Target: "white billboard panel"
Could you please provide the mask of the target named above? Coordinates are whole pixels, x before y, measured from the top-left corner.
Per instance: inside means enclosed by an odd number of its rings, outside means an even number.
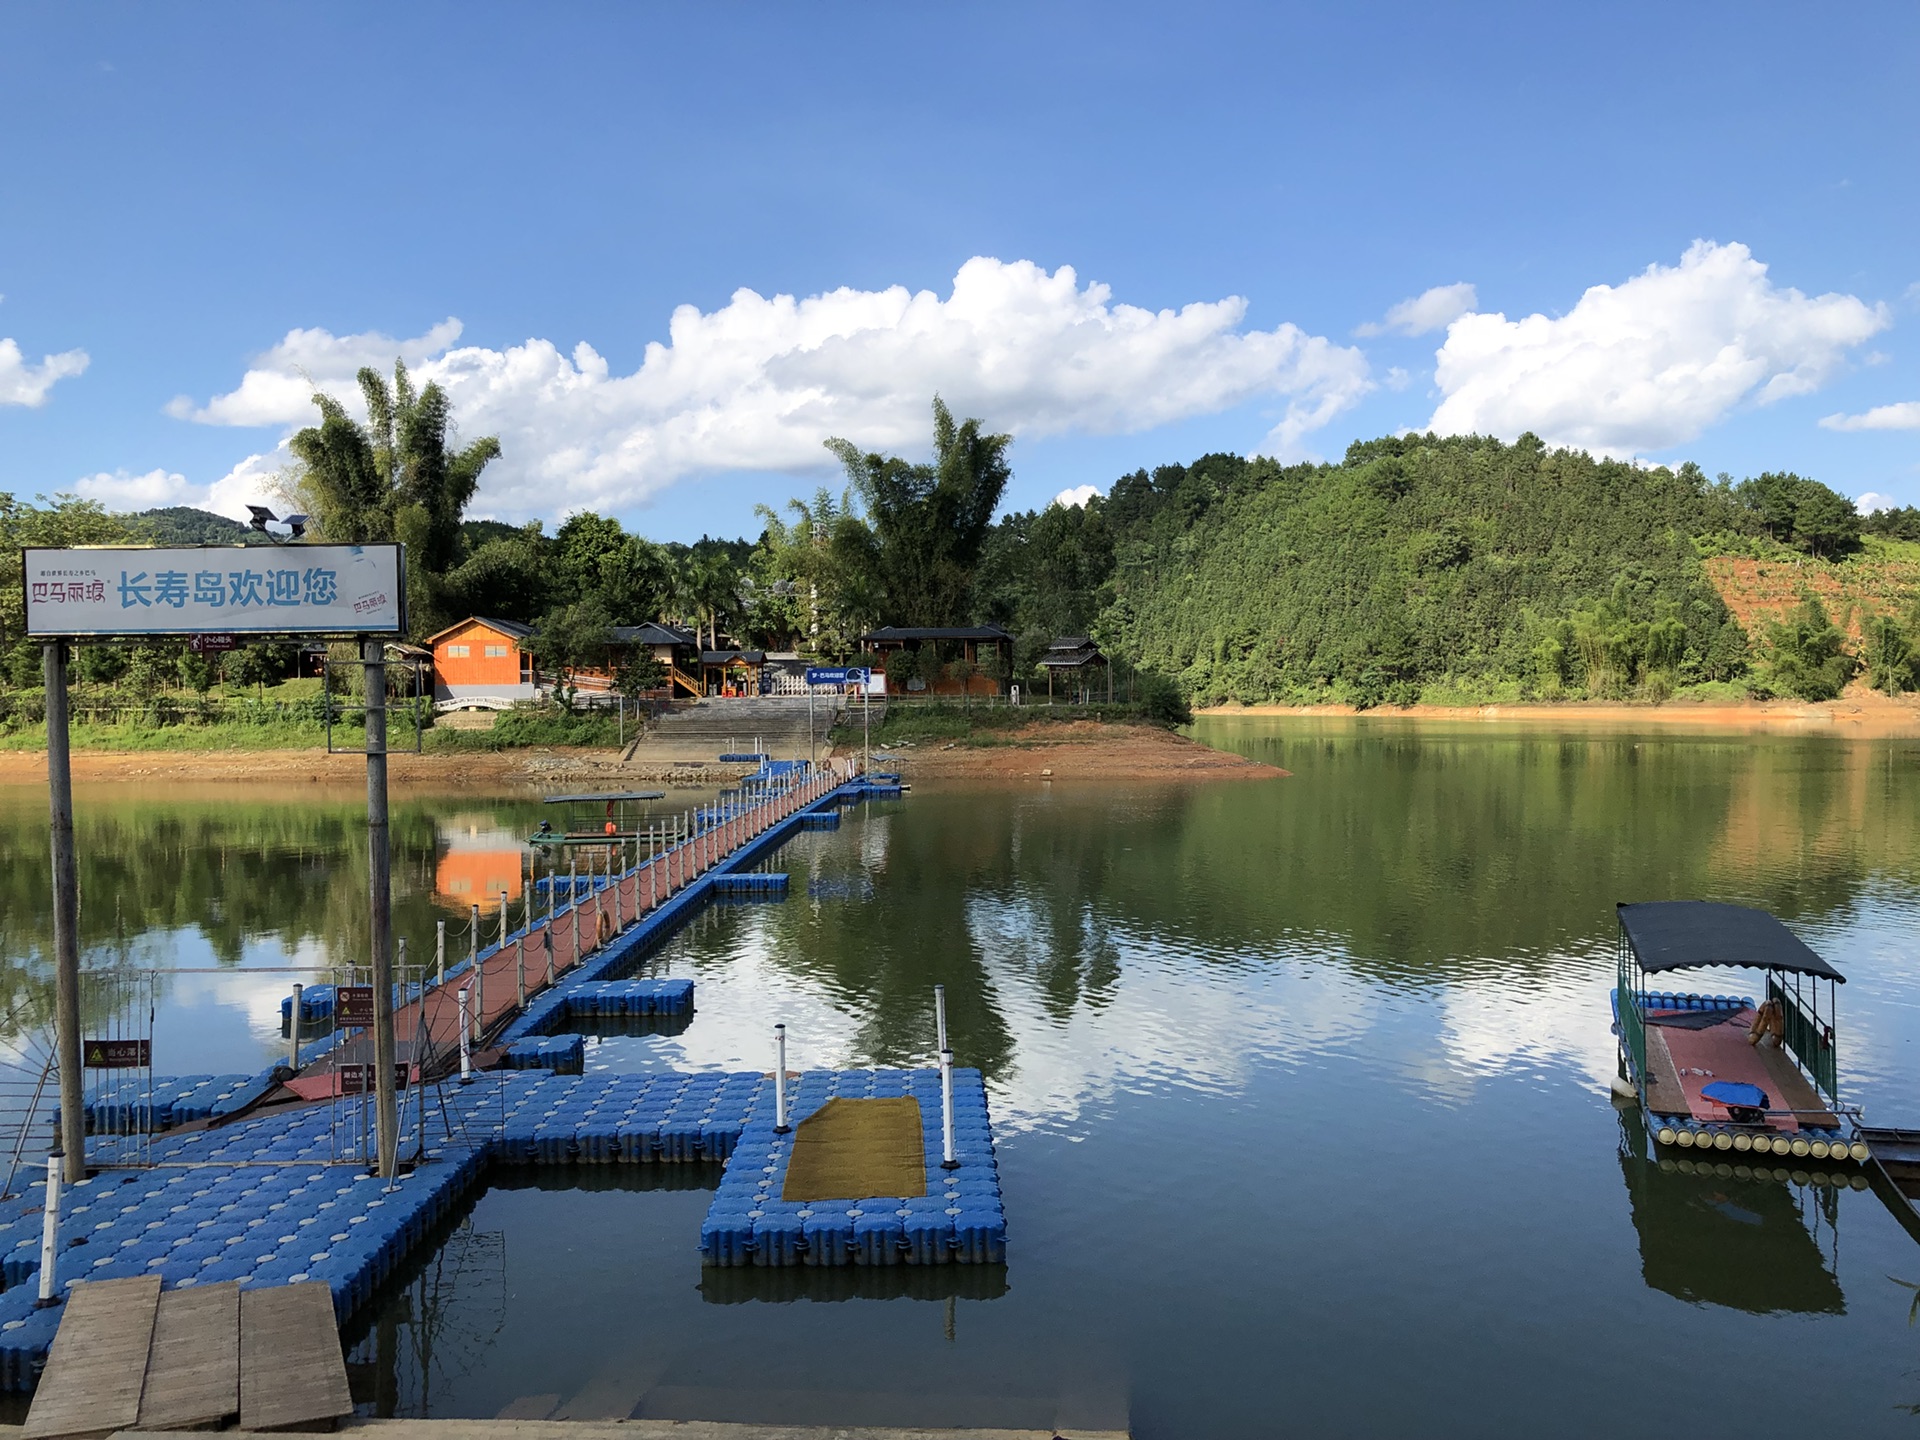
[[[232,634],[401,634],[405,627],[404,548],[395,544],[359,545],[294,544],[275,546],[25,548],[22,555],[27,634],[34,637]]]

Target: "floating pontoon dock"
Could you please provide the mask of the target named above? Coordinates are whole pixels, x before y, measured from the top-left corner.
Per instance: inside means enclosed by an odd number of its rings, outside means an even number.
[[[149,1102],[93,1116],[98,1126],[155,1129],[147,1167],[101,1172],[65,1190],[56,1239],[60,1290],[77,1281],[157,1276],[169,1293],[235,1281],[242,1289],[316,1281],[328,1286],[336,1319],[344,1321],[433,1234],[434,1224],[484,1187],[490,1166],[729,1163],[698,1244],[713,1265],[841,1267],[994,1264],[1005,1255],[1005,1221],[982,1081],[977,1071],[955,1070],[955,1166],[944,1167],[940,1119],[938,1070],[805,1071],[792,1078],[784,1135],[776,1125],[774,1076],[754,1072],[563,1076],[539,1068],[491,1070],[431,1087],[413,1168],[389,1183],[337,1158],[365,1144],[361,1109],[327,1100],[243,1109],[277,1090],[275,1075],[156,1081]],[[578,1005],[592,1013],[642,1002],[643,989],[609,983],[715,895],[715,878],[739,873],[807,827],[807,818],[876,793],[864,779],[789,768],[736,804],[710,812],[679,846],[619,875],[455,966],[398,1013],[398,1031],[438,1039],[419,1059],[430,1086],[456,1032],[457,991],[485,991],[476,1022],[487,1044],[506,1047],[556,1030]],[[922,1177],[907,1192],[798,1203],[779,1196],[799,1129],[829,1102],[889,1098],[919,1103]],[[0,1209],[0,1387],[32,1389],[65,1306],[36,1306],[44,1180]],[[321,1076],[332,1035],[302,1051],[303,1077]],[[231,1116],[176,1129],[183,1114]],[[517,986],[526,974],[530,1001],[521,1009]]]

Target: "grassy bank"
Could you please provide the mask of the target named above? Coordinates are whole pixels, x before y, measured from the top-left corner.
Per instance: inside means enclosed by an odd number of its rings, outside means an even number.
[[[314,750],[327,745],[325,722],[312,718],[203,719],[189,714],[160,724],[139,716],[107,724],[81,720],[69,727],[72,749],[114,752],[183,752]],[[427,727],[419,740],[426,753],[490,752],[539,747],[616,749],[620,738],[618,716],[598,714],[571,715],[558,711],[529,709],[501,713],[489,730],[458,730]],[[0,730],[0,751],[45,751],[45,722],[13,722]],[[364,746],[364,731],[357,716],[333,723],[333,741],[337,748],[356,749]],[[389,720],[389,746],[411,748],[414,737],[411,721],[396,715]]]

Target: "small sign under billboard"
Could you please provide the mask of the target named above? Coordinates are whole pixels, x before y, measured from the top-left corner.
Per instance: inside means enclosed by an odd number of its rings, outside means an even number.
[[[151,1041],[146,1039],[95,1039],[84,1041],[82,1048],[83,1067],[93,1069],[118,1069],[151,1068]]]
[[[22,558],[27,634],[32,637],[234,634],[399,634],[405,630],[404,548],[398,545],[297,545],[280,546],[24,548]]]

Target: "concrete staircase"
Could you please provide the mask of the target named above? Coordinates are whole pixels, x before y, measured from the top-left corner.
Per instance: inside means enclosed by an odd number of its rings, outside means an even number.
[[[665,765],[714,764],[720,754],[762,751],[778,759],[807,758],[812,750],[809,739],[809,700],[804,697],[713,698],[679,706],[653,719],[622,755],[623,763],[651,768]],[[812,699],[812,729],[821,756],[825,756],[827,733],[845,704],[843,696],[820,694]]]

